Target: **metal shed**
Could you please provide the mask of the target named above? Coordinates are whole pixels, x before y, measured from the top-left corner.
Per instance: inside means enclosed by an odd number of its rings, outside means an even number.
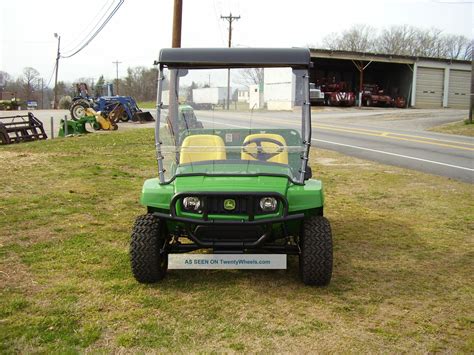
[[[470,101],[471,61],[453,60],[438,58],[426,58],[407,56],[378,54],[361,52],[318,49],[310,49],[312,61],[314,65],[310,78],[315,82],[322,77],[331,77],[346,81],[356,94],[361,90],[364,83],[372,83],[380,85],[391,95],[397,94],[405,97],[410,106],[420,108],[439,108],[446,107],[468,109]]]

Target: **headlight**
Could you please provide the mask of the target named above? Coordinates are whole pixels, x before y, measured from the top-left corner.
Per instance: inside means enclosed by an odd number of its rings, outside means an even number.
[[[271,197],[264,197],[260,199],[260,203],[259,204],[262,211],[267,212],[273,212],[276,210],[277,206],[277,201],[275,198]]]
[[[183,205],[186,210],[198,211],[201,206],[201,202],[199,198],[197,197],[185,197],[183,200]]]

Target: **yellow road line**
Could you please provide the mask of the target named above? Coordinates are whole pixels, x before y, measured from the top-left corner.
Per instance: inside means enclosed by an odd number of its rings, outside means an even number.
[[[366,129],[350,127],[351,128],[346,128],[348,129],[356,131],[366,132],[373,133],[383,133],[384,137],[386,134],[391,135],[421,139],[426,140],[430,140],[438,142],[452,143],[462,145],[473,146],[474,148],[474,143],[461,142],[443,139],[433,138],[421,136],[390,132],[385,132],[377,130]],[[338,128],[345,129],[339,126],[324,124],[317,123],[316,125],[322,127]]]

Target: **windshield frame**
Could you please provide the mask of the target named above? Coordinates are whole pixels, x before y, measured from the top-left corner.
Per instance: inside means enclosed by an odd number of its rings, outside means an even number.
[[[158,63],[157,97],[155,129],[155,145],[158,169],[159,180],[160,184],[168,184],[174,181],[177,176],[197,176],[195,175],[209,176],[283,176],[279,174],[264,173],[232,174],[221,173],[203,174],[178,174],[174,173],[169,180],[166,179],[163,161],[162,147],[163,143],[160,137],[160,129],[162,122],[162,111],[163,107],[162,96],[163,86],[165,80],[164,71],[166,68],[171,73],[175,70],[203,69],[192,65],[186,67],[169,65],[165,63]],[[296,184],[304,184],[309,156],[309,151],[311,144],[311,110],[309,94],[310,93],[309,84],[309,73],[310,65],[307,67],[294,67],[287,65],[276,66],[284,68],[291,68],[294,72],[299,71],[303,71],[302,79],[303,81],[303,101],[301,105],[301,135],[303,150],[301,157],[301,165],[299,171],[299,177],[297,180],[285,175],[290,181]],[[169,100],[173,99],[177,109],[179,104],[178,99],[175,95],[171,95],[170,89]],[[223,69],[222,66],[206,66],[206,69]],[[270,66],[263,64],[255,67],[262,68],[275,67],[275,65]],[[175,135],[178,139],[174,141],[176,148],[180,137]],[[176,75],[176,81],[179,81],[179,75]]]

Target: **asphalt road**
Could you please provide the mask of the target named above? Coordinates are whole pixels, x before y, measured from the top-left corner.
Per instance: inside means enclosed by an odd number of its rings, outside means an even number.
[[[474,138],[428,132],[426,128],[449,122],[461,120],[467,116],[467,112],[463,110],[409,110],[387,109],[360,109],[352,108],[346,109],[314,108],[312,114],[312,142],[313,146],[336,151],[352,156],[448,177],[471,183],[474,183]],[[298,113],[278,112],[255,112],[251,114],[247,112],[196,111],[197,118],[202,121],[205,127],[235,127],[246,128],[251,127],[299,128],[300,120]],[[39,110],[34,113],[45,125],[46,132],[51,136],[50,125],[50,117],[53,117],[54,131],[58,132],[59,120],[69,113],[65,110]],[[153,127],[153,123],[145,124],[119,123],[120,130],[134,128]],[[1,116],[22,113],[0,111]]]
[[[454,111],[450,112],[446,118],[446,110],[439,110],[431,112],[404,112],[399,110],[383,111],[377,110],[365,112],[358,111],[313,112],[312,119],[312,142],[313,146],[337,151],[352,156],[448,177],[472,183],[474,182],[474,138],[426,132],[420,129],[420,122],[424,121],[426,126],[452,121],[454,116],[458,115],[462,116],[466,113]],[[223,112],[196,112],[198,118],[203,122],[205,127],[233,127],[248,128],[250,124],[254,127],[264,127],[287,128],[298,127],[298,116],[285,113],[254,113],[250,121],[248,115]],[[424,120],[420,115],[430,118]]]

